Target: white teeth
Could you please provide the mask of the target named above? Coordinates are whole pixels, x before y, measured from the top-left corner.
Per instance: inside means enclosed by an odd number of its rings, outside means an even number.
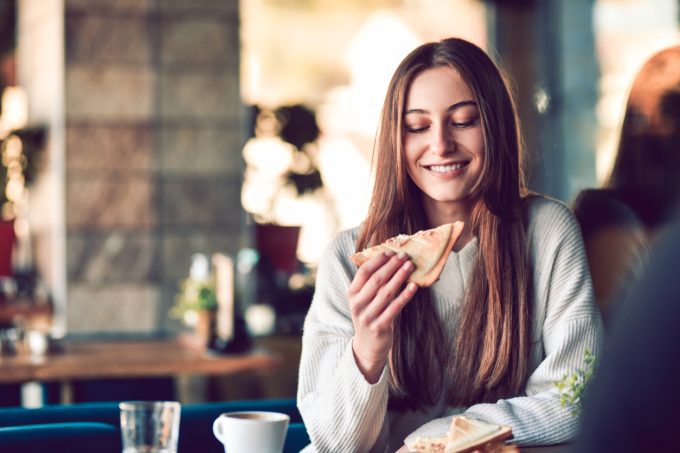
[[[442,173],[458,170],[466,166],[467,165],[466,161],[461,163],[457,163],[452,165],[439,165],[429,166],[430,170],[435,172]]]

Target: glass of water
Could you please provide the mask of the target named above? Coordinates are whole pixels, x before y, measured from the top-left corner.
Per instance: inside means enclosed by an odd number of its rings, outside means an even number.
[[[176,453],[178,441],[181,406],[179,402],[167,401],[127,401],[119,403],[123,453]]]

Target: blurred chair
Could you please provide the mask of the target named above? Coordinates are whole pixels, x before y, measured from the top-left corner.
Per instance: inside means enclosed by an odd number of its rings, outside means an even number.
[[[180,422],[180,432],[178,449],[180,453],[204,452],[224,453],[224,448],[213,435],[212,423],[221,413],[239,411],[269,411],[285,413],[291,417],[284,453],[298,452],[310,442],[294,399],[282,399],[280,400],[261,400],[190,404],[182,406]],[[118,403],[104,402],[102,403],[84,403],[68,405],[55,405],[32,409],[18,408],[0,409],[0,429],[18,429],[22,427],[29,431],[34,427],[44,430],[43,426],[50,426],[54,424],[69,425],[82,423],[101,424],[115,427],[117,439],[118,452],[120,452],[119,412]],[[56,428],[46,431],[45,437],[55,434]],[[5,449],[0,436],[0,451],[13,451]]]
[[[113,425],[103,423],[83,422],[69,423],[38,424],[32,425],[6,427],[0,428],[0,450],[4,452],[31,453],[85,453],[89,452],[106,453],[119,453],[121,449],[121,438],[119,430]]]
[[[298,453],[310,443],[309,435],[303,423],[299,422],[289,424],[286,440],[283,453]]]
[[[84,404],[61,405],[50,405],[38,408],[24,408],[20,407],[4,408],[0,408],[0,428],[21,426],[28,425],[37,425],[55,423],[66,423],[89,422],[103,423],[113,425],[119,425],[119,411],[117,403],[82,403]]]

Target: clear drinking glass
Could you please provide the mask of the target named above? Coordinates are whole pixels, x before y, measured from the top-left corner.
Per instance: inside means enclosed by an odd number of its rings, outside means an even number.
[[[123,453],[176,453],[177,449],[181,406],[179,402],[165,401],[129,401],[119,403]]]

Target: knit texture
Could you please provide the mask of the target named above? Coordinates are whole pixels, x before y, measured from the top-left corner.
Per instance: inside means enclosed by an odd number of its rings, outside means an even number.
[[[319,264],[315,294],[305,322],[298,390],[298,405],[312,442],[303,452],[394,452],[403,446],[412,444],[417,436],[443,436],[448,429],[452,415],[463,413],[471,417],[512,427],[515,443],[522,445],[545,445],[567,441],[577,432],[578,420],[562,407],[554,383],[584,364],[584,351],[589,348],[598,358],[602,353],[604,338],[601,318],[594,303],[590,275],[579,228],[569,208],[557,201],[535,196],[530,202],[527,234],[533,271],[534,320],[531,372],[523,394],[491,404],[478,404],[467,408],[449,407],[442,401],[426,410],[401,412],[388,411],[388,371],[386,367],[378,382],[372,385],[366,381],[355,363],[351,343],[354,332],[347,297],[347,290],[357,268],[348,258],[354,253],[358,229],[343,231],[326,249]],[[458,252],[452,252],[439,281],[432,286],[432,298],[446,331],[447,344],[453,344],[463,298],[478,252],[478,241],[474,238]],[[445,378],[445,385],[453,384]]]

